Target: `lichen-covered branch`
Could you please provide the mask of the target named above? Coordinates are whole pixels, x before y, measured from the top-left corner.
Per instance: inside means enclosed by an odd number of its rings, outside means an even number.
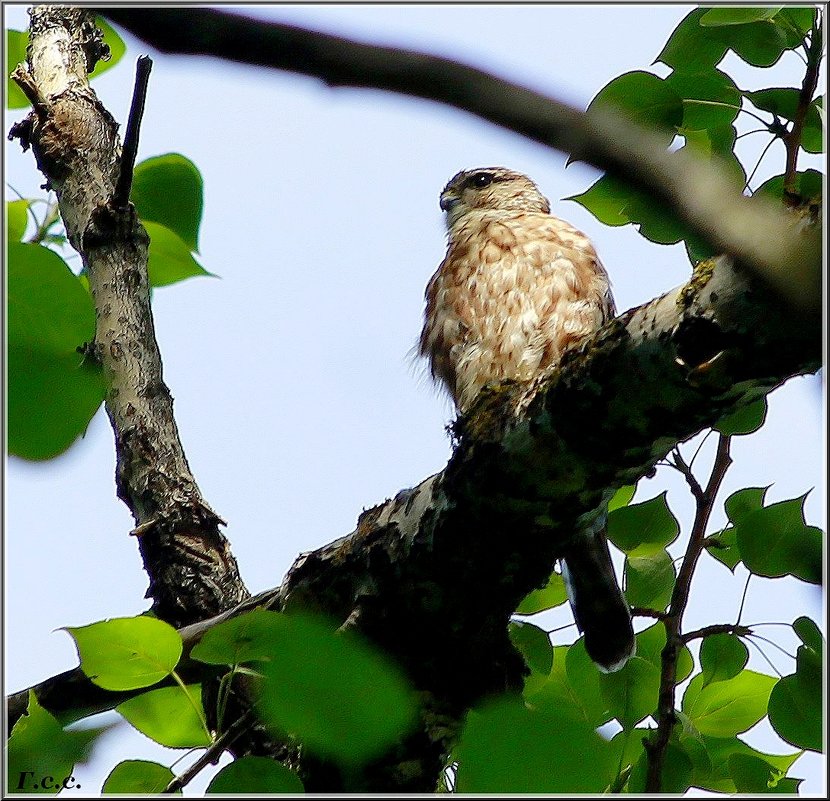
[[[752,268],[794,306],[819,317],[821,306],[821,232],[816,226],[801,226],[797,218],[762,198],[746,199],[717,166],[682,151],[670,155],[655,134],[606,109],[586,114],[546,96],[455,61],[408,50],[370,45],[289,25],[256,20],[205,8],[106,8],[100,12],[164,52],[207,55],[243,63],[288,70],[320,78],[331,86],[376,88],[432,100],[459,108],[608,171],[664,202],[696,233],[720,251],[732,255]]]
[[[33,111],[12,129],[25,148],[30,146],[50,186],[55,190],[69,241],[82,257],[96,308],[95,358],[100,359],[108,385],[106,407],[115,435],[117,458],[117,490],[135,518],[138,542],[150,580],[149,594],[159,617],[179,626],[218,612],[241,601],[247,594],[226,540],[218,529],[222,521],[202,497],[184,454],[173,415],[172,398],[162,376],[162,365],[151,314],[147,268],[148,239],[132,208],[111,202],[122,161],[117,125],[89,85],[87,73],[106,50],[90,10],[39,5],[31,10],[30,42],[27,64],[18,66],[13,76],[33,103]]]

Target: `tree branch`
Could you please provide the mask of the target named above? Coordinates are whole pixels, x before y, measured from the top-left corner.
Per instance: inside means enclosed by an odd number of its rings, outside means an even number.
[[[550,98],[458,62],[413,51],[371,45],[284,24],[264,22],[213,10],[189,8],[105,8],[100,12],[163,52],[213,56],[237,62],[286,70],[320,78],[330,86],[370,87],[437,101],[466,111],[590,163],[665,202],[697,234],[719,250],[746,263],[796,307],[818,316],[821,308],[821,233],[813,226],[806,227],[765,198],[746,199],[717,166],[681,151],[670,155],[655,134],[604,108],[588,115]]]
[[[213,742],[197,760],[185,771],[172,779],[162,792],[166,794],[172,794],[182,789],[208,765],[216,762],[224,751],[229,749],[235,740],[240,737],[246,726],[251,722],[252,712],[245,712],[237,718],[229,728]]]
[[[148,238],[132,207],[112,203],[122,162],[116,123],[90,87],[87,75],[105,49],[90,10],[49,6],[32,7],[28,65],[19,65],[12,77],[36,97],[35,109],[11,133],[24,137],[24,146],[31,146],[41,170],[56,193],[70,244],[79,252],[87,272],[96,310],[95,354],[101,361],[108,387],[105,405],[116,437],[118,495],[132,512],[156,614],[177,627],[238,604],[247,594],[228,544],[218,529],[222,521],[202,497],[187,462],[174,419],[171,395],[163,380],[161,358],[153,326],[147,270]]]
[[[714,624],[683,634],[681,638],[685,644],[697,639],[699,639],[716,634],[734,634],[740,636],[750,636],[753,632],[750,627],[739,624]]]
[[[782,137],[786,150],[786,167],[784,177],[784,188],[785,198],[797,197],[796,190],[796,179],[798,152],[801,145],[805,120],[817,87],[820,64],[823,52],[823,17],[821,9],[816,9],[816,23],[813,28],[810,46],[807,52],[807,66],[799,95],[798,103],[790,131]]]
[[[457,423],[458,444],[446,469],[361,515],[355,532],[296,560],[280,588],[246,602],[240,608],[182,630],[188,648],[213,624],[239,611],[262,606],[276,610],[298,607],[322,611],[342,624],[346,620],[401,664],[424,700],[423,726],[417,741],[410,741],[366,773],[367,788],[431,791],[466,710],[484,695],[522,686],[524,665],[506,635],[508,619],[526,593],[546,582],[555,560],[566,551],[569,539],[595,516],[615,487],[636,482],[679,442],[706,428],[740,404],[754,401],[790,376],[816,370],[822,357],[819,329],[805,336],[787,322],[789,313],[724,258],[700,266],[689,284],[613,320],[551,373],[529,384],[507,383],[484,392],[470,415]],[[686,601],[692,563],[689,552],[669,614],[676,615]],[[309,791],[322,790],[322,779],[309,769],[305,777]],[[395,766],[408,763],[408,783],[403,789]],[[714,477],[703,491],[711,503],[717,488]],[[694,543],[706,527],[699,515]],[[487,593],[470,593],[470,587],[487,587]]]
[[[644,740],[648,763],[645,792],[658,793],[662,791],[662,773],[666,752],[676,720],[675,709],[675,693],[677,681],[677,662],[680,650],[686,640],[680,633],[682,618],[687,606],[692,579],[697,562],[705,546],[706,531],[716,497],[726,473],[732,462],[729,452],[730,436],[719,435],[717,450],[711,475],[706,487],[700,494],[696,494],[696,513],[689,542],[673,591],[668,613],[663,621],[666,632],[666,643],[661,656],[661,675],[656,716],[657,728],[651,738]],[[699,488],[696,479],[694,484]]]

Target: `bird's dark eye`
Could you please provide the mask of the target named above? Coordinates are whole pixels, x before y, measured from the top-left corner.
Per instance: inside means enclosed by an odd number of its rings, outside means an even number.
[[[470,187],[479,188],[484,188],[488,186],[493,182],[494,178],[493,173],[481,172],[473,174],[469,180]]]

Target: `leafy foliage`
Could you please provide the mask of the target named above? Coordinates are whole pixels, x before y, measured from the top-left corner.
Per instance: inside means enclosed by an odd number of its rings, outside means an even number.
[[[355,766],[367,761],[403,737],[414,723],[417,705],[411,689],[392,663],[353,635],[336,631],[327,622],[302,614],[281,614],[259,610],[213,628],[208,644],[193,653],[194,658],[236,666],[241,661],[253,661],[259,677],[257,710],[263,720],[272,730],[298,738],[310,749],[345,766]],[[257,632],[252,651],[246,649],[245,643],[252,629]]]
[[[93,741],[106,729],[100,728],[68,731],[50,714],[40,706],[34,693],[30,691],[26,714],[17,721],[12,730],[8,741],[7,760],[8,792],[55,794],[61,790],[63,782],[71,778],[75,764],[88,761]]]
[[[102,789],[102,794],[156,794],[161,793],[174,778],[172,770],[164,765],[144,760],[125,760],[114,767],[104,782]],[[179,790],[175,793],[181,795],[183,791]]]
[[[7,203],[9,248],[8,252],[9,366],[9,453],[37,461],[52,458],[63,452],[82,435],[104,398],[106,388],[99,362],[84,353],[84,346],[91,346],[95,337],[95,313],[85,274],[75,275],[61,255],[46,245],[64,241],[66,237],[53,231],[59,219],[53,206],[49,206],[30,243],[20,242],[27,230],[27,216],[38,201],[23,199]],[[134,198],[139,215],[147,215],[146,226],[150,239],[148,272],[151,286],[161,287],[195,276],[211,276],[194,258],[202,210],[202,178],[194,164],[180,154],[168,154],[136,165],[137,194]],[[162,189],[161,195],[148,187],[148,181]]]
[[[247,756],[234,761],[222,769],[213,779],[207,789],[207,794],[226,795],[245,793],[264,793],[273,794],[277,793],[298,794],[303,792],[303,786],[296,774],[287,768],[273,760],[263,757]]]
[[[164,687],[150,690],[126,701],[118,705],[116,709],[131,725],[143,734],[164,746],[171,748],[189,748],[209,745],[211,741],[210,733],[206,729],[204,712],[201,705],[201,686],[197,685]]]
[[[85,429],[103,399],[104,385],[100,368],[84,356],[80,349],[94,338],[95,314],[91,298],[59,256],[49,249],[36,245],[11,242],[8,247],[8,431],[10,452],[28,459],[51,458],[66,449]]]
[[[633,71],[617,77],[598,92],[588,109],[611,105],[641,124],[661,129],[667,146],[678,136],[703,159],[717,159],[726,174],[734,177],[737,191],[747,187],[746,174],[735,154],[736,119],[741,112],[752,114],[747,105],[771,116],[764,124],[772,140],[790,135],[782,121],[792,123],[796,119],[801,89],[781,87],[752,91],[743,90],[718,66],[730,50],[752,67],[771,67],[785,51],[806,48],[805,40],[817,37],[815,8],[698,8],[689,13],[675,30],[656,60],[673,69],[665,79],[646,71]],[[659,244],[672,244],[684,240],[693,263],[716,254],[708,246],[650,198],[607,175],[600,178],[586,192],[567,198],[579,203],[607,225],[634,224],[645,238]],[[797,146],[809,153],[821,152],[823,97],[811,99]],[[820,182],[796,189],[803,198],[822,192]],[[783,197],[783,175],[780,185],[768,185],[765,190]]]
[[[148,616],[119,618],[74,628],[66,628],[74,640],[79,653],[81,669],[95,684],[109,690],[128,690],[151,686],[170,675],[177,665],[182,652],[182,641],[177,631],[165,622]]]

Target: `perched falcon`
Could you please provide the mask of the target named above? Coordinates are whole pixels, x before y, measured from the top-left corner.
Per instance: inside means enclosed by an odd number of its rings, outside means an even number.
[[[501,167],[462,170],[450,180],[439,197],[448,228],[448,253],[427,286],[424,324],[420,339],[420,354],[429,360],[432,376],[447,389],[460,413],[468,410],[483,386],[508,379],[527,381],[560,361],[565,350],[612,318],[615,312],[608,276],[588,238],[568,223],[551,215],[549,202],[527,176]],[[602,670],[618,670],[634,652],[634,639],[629,608],[618,586],[602,524],[596,531],[583,533],[563,559],[562,568],[576,623],[584,634],[587,652]]]

